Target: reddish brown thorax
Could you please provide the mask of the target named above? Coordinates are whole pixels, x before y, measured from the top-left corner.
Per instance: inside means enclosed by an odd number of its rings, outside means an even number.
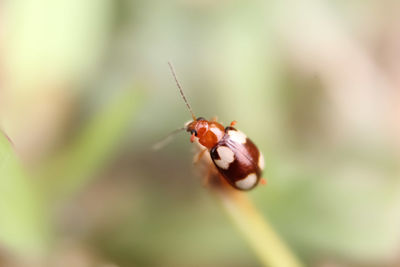
[[[197,137],[200,144],[210,149],[214,147],[221,139],[225,135],[224,127],[220,123],[213,121],[208,121],[202,118],[197,119],[191,122],[187,125],[186,130],[191,133],[191,142],[195,141],[195,137]]]

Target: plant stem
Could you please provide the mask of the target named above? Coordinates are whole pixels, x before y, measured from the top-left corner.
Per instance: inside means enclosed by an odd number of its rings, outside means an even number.
[[[269,223],[262,216],[245,193],[225,187],[220,188],[213,188],[222,202],[225,209],[235,224],[241,231],[259,258],[265,266],[280,267],[298,267],[303,266],[282,240]]]

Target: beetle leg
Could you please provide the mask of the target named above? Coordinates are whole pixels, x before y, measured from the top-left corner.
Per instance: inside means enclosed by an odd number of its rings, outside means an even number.
[[[201,159],[204,155],[205,152],[209,150],[206,149],[204,149],[202,150],[195,155],[193,162],[195,164],[197,164]]]
[[[207,173],[204,180],[203,181],[203,186],[208,187],[219,187],[223,179],[223,178],[219,172],[211,165],[212,166],[209,166]]]

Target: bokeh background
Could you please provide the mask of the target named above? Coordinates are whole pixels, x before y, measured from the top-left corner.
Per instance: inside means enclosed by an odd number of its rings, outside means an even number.
[[[172,60],[196,115],[209,118],[216,115],[225,124],[237,119],[237,127],[251,137],[265,155],[267,184],[248,193],[258,209],[306,266],[400,266],[400,253],[400,10],[398,1],[381,0],[343,1],[303,0],[299,1],[125,0],[13,0],[0,3],[0,127],[12,141],[0,136],[0,266],[261,266],[260,261],[226,215],[218,200],[202,184],[202,178],[193,167],[191,145],[187,134],[181,133],[166,147],[158,151],[151,151],[152,145],[191,118],[178,92],[166,63]]]

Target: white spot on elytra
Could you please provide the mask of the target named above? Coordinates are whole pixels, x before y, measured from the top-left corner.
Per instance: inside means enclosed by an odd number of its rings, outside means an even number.
[[[218,159],[214,160],[215,164],[219,167],[226,170],[227,169],[229,168],[230,162],[231,164],[234,160],[234,155],[233,151],[229,148],[225,146],[221,146],[216,149],[220,159]]]
[[[235,183],[238,188],[244,190],[250,189],[251,188],[256,184],[257,180],[257,175],[255,173],[251,173],[245,178],[240,180]]]
[[[245,144],[246,142],[247,136],[243,133],[239,131],[231,130],[227,132],[229,133],[228,134],[232,140],[238,143]]]
[[[263,170],[265,165],[263,154],[260,152],[259,156],[258,165],[261,170]]]

